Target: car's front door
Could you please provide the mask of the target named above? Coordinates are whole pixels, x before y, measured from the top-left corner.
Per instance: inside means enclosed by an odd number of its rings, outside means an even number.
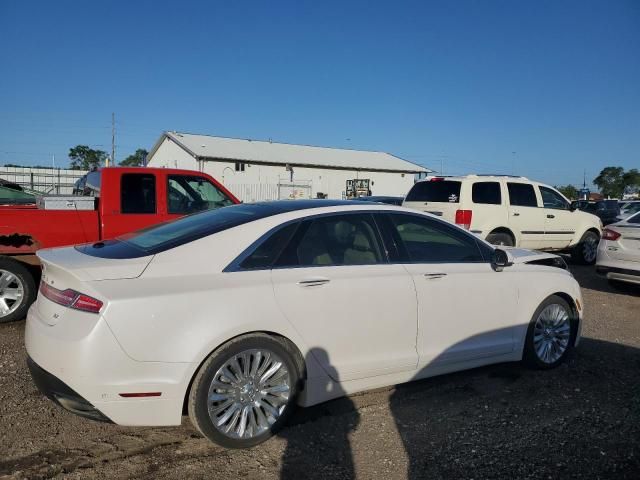
[[[334,379],[342,381],[412,370],[417,366],[416,340],[417,322],[415,289],[411,278],[402,266],[388,263],[375,223],[369,213],[323,215],[303,222],[272,270],[272,281],[277,302],[284,314],[310,348],[323,353],[316,358]]]
[[[509,226],[520,239],[518,246],[525,248],[542,248],[544,244],[545,219],[545,214],[544,209],[539,208],[537,197],[533,185],[529,183],[513,182],[507,182],[507,187],[509,199]]]
[[[454,363],[511,353],[514,347],[513,324],[517,303],[517,289],[507,269],[501,272],[494,271],[474,236],[437,220],[416,215],[392,213],[386,215],[385,228],[391,228],[401,257],[407,270],[413,278],[418,298],[418,341],[419,363],[421,367]]]
[[[577,217],[570,209],[570,203],[556,191],[550,188],[543,186],[539,186],[546,219],[545,224],[544,248],[556,248],[561,249],[569,246],[576,233],[576,225]]]

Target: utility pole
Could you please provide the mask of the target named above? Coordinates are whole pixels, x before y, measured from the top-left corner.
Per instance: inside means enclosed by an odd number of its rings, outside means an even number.
[[[111,160],[113,163],[113,165],[116,165],[115,154],[115,115],[112,111],[112,143],[111,156]],[[107,159],[107,166],[109,166],[109,159]]]

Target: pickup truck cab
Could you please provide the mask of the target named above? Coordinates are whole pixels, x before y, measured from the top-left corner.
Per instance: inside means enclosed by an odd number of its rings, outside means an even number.
[[[38,260],[34,253],[40,249],[101,241],[202,210],[217,208],[239,203],[238,199],[208,174],[194,171],[158,168],[134,168],[112,167],[89,172],[76,183],[73,196],[55,196],[39,197],[32,203],[11,203],[0,205],[0,323],[23,318],[36,295],[36,279],[39,275]]]

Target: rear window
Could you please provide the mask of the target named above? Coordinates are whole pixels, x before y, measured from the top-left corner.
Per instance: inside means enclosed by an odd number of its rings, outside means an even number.
[[[501,204],[501,190],[499,182],[475,182],[472,187],[472,202],[478,204],[493,204],[497,205]]]
[[[461,181],[441,180],[433,180],[429,181],[424,181],[416,183],[411,189],[407,195],[406,202],[432,202],[459,203],[461,185]]]
[[[522,183],[508,183],[508,188],[510,204],[514,206],[520,206],[537,207],[537,201],[533,185]]]
[[[241,204],[207,211],[183,217],[176,220],[160,224],[135,232],[124,235],[112,240],[77,246],[76,249],[88,255],[105,258],[134,258],[152,255],[237,226],[262,218],[280,213],[280,209],[254,204]]]

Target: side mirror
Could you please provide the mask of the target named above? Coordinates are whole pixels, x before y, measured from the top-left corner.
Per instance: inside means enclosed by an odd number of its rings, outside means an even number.
[[[577,205],[573,203],[569,205],[568,210],[572,212],[576,210],[577,210]]]
[[[496,248],[493,252],[491,262],[493,269],[498,272],[502,271],[506,267],[513,265],[513,259],[512,255],[508,252],[502,249]]]

